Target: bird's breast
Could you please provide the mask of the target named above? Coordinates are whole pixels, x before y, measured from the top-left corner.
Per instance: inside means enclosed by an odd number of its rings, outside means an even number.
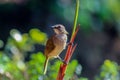
[[[67,39],[67,35],[63,34],[59,35],[56,35],[56,39],[57,38],[55,42],[57,47],[59,47],[59,49],[64,49],[66,46]]]

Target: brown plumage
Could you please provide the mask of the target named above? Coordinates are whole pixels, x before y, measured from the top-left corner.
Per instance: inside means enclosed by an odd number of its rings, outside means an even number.
[[[47,68],[47,66],[49,59],[53,57],[53,58],[57,58],[58,57],[59,59],[59,54],[65,49],[67,40],[67,35],[65,35],[69,33],[66,31],[64,26],[60,24],[54,26],[53,27],[55,34],[49,38],[46,44],[46,45],[44,53],[46,57],[44,68],[44,74],[46,74]]]

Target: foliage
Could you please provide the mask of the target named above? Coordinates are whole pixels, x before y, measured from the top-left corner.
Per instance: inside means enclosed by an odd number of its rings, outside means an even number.
[[[120,76],[118,75],[120,75],[119,70],[120,72],[118,64],[116,62],[108,60],[105,60],[103,65],[101,66],[101,70],[100,75],[96,77],[96,80],[120,80]]]
[[[35,44],[44,45],[47,39],[47,35],[41,31],[37,29],[33,28],[35,29],[31,29],[28,33],[21,34],[18,30],[14,29],[11,30],[8,39],[7,43],[3,44],[5,43],[1,40],[0,41],[0,80],[43,80],[43,78],[46,80],[53,79],[51,80],[55,80],[56,76],[58,72],[58,68],[59,68],[61,62],[60,61],[56,61],[48,65],[48,74],[45,76],[44,77],[42,73],[44,62],[44,57],[42,52],[34,52],[35,50]],[[86,30],[91,30],[91,29],[95,30],[99,30],[103,29],[105,23],[109,23],[115,25],[117,31],[118,30],[119,32],[120,20],[120,8],[119,10],[120,4],[119,6],[120,2],[119,0],[91,0],[91,2],[88,0],[81,0],[80,7],[81,8],[79,16],[78,21],[82,25],[84,25],[80,27]],[[67,0],[66,3],[64,1],[62,5],[60,2],[65,0],[55,0],[58,1],[54,3],[54,2],[47,0],[48,2],[48,4],[46,4],[50,7],[45,7],[45,9],[48,8],[50,8],[50,13],[52,9],[53,11],[53,13],[57,13],[58,14],[57,16],[63,17],[67,20],[71,22],[73,22],[74,10],[73,6],[71,4],[71,0]],[[120,67],[116,62],[108,60],[105,60],[104,64],[101,67],[99,75],[98,74],[95,78],[95,80],[120,80],[120,76],[119,78],[120,72]],[[80,66],[76,60],[72,60],[69,64],[66,72],[65,79],[66,80],[70,79],[71,80],[75,79],[76,80],[89,80],[86,78],[82,77],[78,78],[79,75],[80,77],[82,67]],[[36,10],[40,11],[38,10],[40,9],[35,9],[39,6],[43,5],[42,2],[36,2],[36,0],[31,0],[30,1],[32,2],[27,7],[31,8],[31,9],[35,15]],[[12,4],[6,4],[3,8],[2,6],[3,12],[8,12],[15,9],[16,11],[17,7]],[[25,60],[26,56],[28,59],[28,55],[32,56],[31,57],[30,60]],[[40,12],[43,12],[44,14],[44,10]],[[39,0],[37,0],[37,1],[41,1]],[[1,49],[2,47],[3,49],[3,50]],[[40,3],[41,5],[38,4]]]
[[[9,36],[7,43],[3,46],[5,46],[3,50],[1,51],[0,52],[0,74],[1,74],[0,78],[3,80],[8,78],[8,80],[30,80],[28,79],[29,73],[28,75],[29,70],[26,68],[29,68],[29,66],[26,61],[25,59],[30,52],[34,51],[35,47],[34,45],[37,44],[41,44],[42,46],[45,42],[47,38],[47,35],[39,30],[37,29],[32,29],[27,33],[21,34],[18,30],[14,29],[13,28],[10,32],[10,38]],[[32,60],[28,61],[30,63],[31,61]],[[42,57],[40,58],[41,59],[42,59]],[[39,68],[34,68],[37,69]],[[38,41],[39,39],[39,43]],[[32,56],[34,56],[33,54]],[[38,57],[37,59],[39,59]],[[42,60],[40,60],[42,61],[44,60]],[[38,65],[37,63],[36,65]]]
[[[87,31],[93,30],[97,31],[96,30],[102,31],[105,26],[104,27],[105,22],[106,22],[110,23],[114,25],[115,22],[117,24],[115,25],[117,29],[119,29],[119,25],[120,13],[120,8],[119,10],[120,5],[118,4],[120,4],[119,0],[90,0],[92,1],[86,0],[80,0],[80,14],[79,12],[78,22],[82,25],[81,28],[82,30],[86,31],[87,34],[89,32]],[[71,22],[71,23],[73,22],[74,14],[76,14],[72,11],[74,11],[74,5],[70,5],[73,4],[73,1],[75,2],[76,0],[70,0],[66,2],[66,1],[63,2],[58,0],[56,6],[55,4],[51,6],[54,6],[51,8],[54,12],[55,13],[59,14],[57,15],[63,17],[65,17],[63,18]],[[58,12],[61,11],[60,13]]]
[[[53,79],[51,80],[56,80],[57,72],[58,74],[59,67],[62,62],[58,60],[53,61],[55,60],[49,61],[52,62],[48,64],[48,70],[47,75],[43,75],[43,69],[45,58],[42,52],[33,53],[33,51],[35,50],[32,49],[37,42],[33,39],[38,37],[31,38],[30,33],[27,33],[21,34],[18,30],[14,29],[10,31],[10,37],[8,38],[8,42],[3,46],[5,46],[3,50],[0,51],[0,80],[48,80]],[[96,75],[95,80],[118,80],[120,79],[119,74],[120,74],[119,71],[120,71],[119,66],[116,62],[108,60],[105,60],[104,64],[101,66],[101,70],[99,75]],[[78,64],[77,60],[72,60],[68,65],[65,77],[63,78],[66,80],[88,80],[87,78],[81,77],[81,74],[82,68],[80,64]],[[26,56],[30,51],[32,54],[30,56],[30,60],[27,60],[26,62],[25,58]],[[42,45],[44,45],[42,44],[46,42],[42,40],[44,42],[42,42],[38,44]],[[43,37],[44,39],[45,40],[47,39],[47,35],[46,37]],[[18,37],[16,38],[15,35],[17,34]],[[30,29],[33,30],[37,30],[35,29]],[[45,32],[44,35],[46,35]],[[21,35],[21,38],[18,38],[20,37]],[[43,33],[42,31],[41,33]],[[12,33],[13,32],[15,33]]]
[[[49,64],[48,69],[47,75],[43,75],[43,69],[45,58],[42,52],[40,52],[34,53],[35,48],[35,44],[45,45],[43,44],[46,42],[47,36],[46,34],[37,29],[32,29],[28,32],[30,33],[25,33],[21,34],[18,30],[14,29],[13,28],[10,32],[10,37],[8,37],[8,41],[7,42],[4,46],[5,46],[3,50],[0,51],[0,80],[39,80],[51,80],[49,79],[55,80],[58,72],[59,67],[61,63],[61,61],[57,60]],[[76,72],[75,72],[77,68],[78,64],[77,60],[72,60],[68,66],[67,75],[65,77],[66,80],[74,77],[74,76]],[[25,58],[28,57],[29,53],[33,53],[30,56],[30,60],[27,60],[26,62]]]

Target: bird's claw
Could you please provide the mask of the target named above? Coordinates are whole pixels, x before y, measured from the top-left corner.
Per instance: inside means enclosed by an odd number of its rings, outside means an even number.
[[[57,58],[65,64],[67,65],[68,63],[65,61],[59,56]]]

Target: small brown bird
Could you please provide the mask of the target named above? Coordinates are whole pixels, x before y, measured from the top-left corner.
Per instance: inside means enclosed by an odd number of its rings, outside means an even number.
[[[53,30],[54,30],[55,34],[48,39],[47,42],[44,53],[46,57],[45,63],[44,66],[44,74],[46,74],[47,69],[47,65],[50,58],[60,58],[58,59],[62,60],[59,56],[59,55],[66,47],[67,39],[67,35],[68,33],[63,25],[59,24],[52,26]]]

